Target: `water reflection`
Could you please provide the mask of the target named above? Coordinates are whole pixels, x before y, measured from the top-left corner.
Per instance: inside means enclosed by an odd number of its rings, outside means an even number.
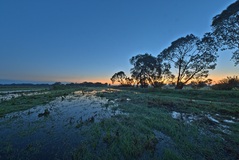
[[[82,131],[92,123],[98,122],[105,118],[109,118],[112,116],[119,114],[123,114],[120,110],[112,109],[118,105],[113,101],[109,101],[108,99],[95,96],[96,91],[87,92],[78,91],[70,95],[56,98],[56,99],[48,104],[34,107],[28,110],[9,114],[2,118],[0,118],[0,145],[2,146],[0,150],[0,159],[19,159],[23,158],[36,159],[53,159],[65,157],[69,157],[70,153],[83,141],[85,137]]]
[[[7,101],[12,99],[15,98],[22,96],[27,96],[40,95],[50,93],[46,91],[47,92],[39,92],[39,90],[18,90],[16,91],[1,91],[0,94],[0,102],[3,101]]]

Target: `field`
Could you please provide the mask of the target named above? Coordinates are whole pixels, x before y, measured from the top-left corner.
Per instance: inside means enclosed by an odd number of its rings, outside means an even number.
[[[136,88],[104,87],[90,88],[84,87],[79,88],[55,90],[43,89],[35,91],[22,91],[11,96],[7,99],[3,98],[10,94],[9,92],[1,92],[0,111],[0,152],[0,159],[201,159],[238,159],[239,155],[239,91],[188,90],[156,89],[150,88],[146,89]]]

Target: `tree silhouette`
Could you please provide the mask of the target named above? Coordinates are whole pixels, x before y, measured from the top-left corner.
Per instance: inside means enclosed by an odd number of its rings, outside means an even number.
[[[149,85],[153,85],[155,81],[159,79],[161,75],[162,72],[160,63],[158,63],[157,58],[147,53],[143,54],[140,54],[135,56],[130,59],[130,63],[134,66],[131,70],[132,78],[134,78],[136,80],[137,86],[139,85],[143,88],[147,87]]]
[[[166,61],[170,64],[173,64],[176,69],[178,70],[176,84],[176,89],[182,89],[186,83],[193,79],[205,78],[208,76],[209,70],[210,69],[214,69],[216,65],[217,55],[217,49],[214,38],[212,37],[210,33],[207,33],[201,40],[197,37],[192,34],[185,36],[187,37],[182,37],[172,42],[170,46],[166,49],[163,50],[158,56],[158,58]]]
[[[220,82],[212,86],[212,89],[219,90],[228,90],[237,89],[238,91],[239,87],[239,78],[236,76],[232,76],[234,77],[228,77],[223,79],[219,81]]]
[[[209,79],[205,80],[201,80],[191,81],[190,86],[195,89],[199,89],[207,86],[211,84],[212,83],[212,79]]]
[[[220,44],[222,48],[222,50],[229,49],[235,49],[235,51],[233,53],[232,60],[234,60],[236,66],[237,65],[239,64],[239,0],[237,0],[237,1],[230,5],[226,10],[222,11],[222,13],[214,17],[213,20],[212,25],[213,29],[213,33],[217,38],[218,44]]]
[[[123,85],[127,83],[126,80],[127,82],[127,77],[123,71],[121,71],[116,73],[112,76],[111,80],[113,85],[116,81],[118,82],[122,85]]]

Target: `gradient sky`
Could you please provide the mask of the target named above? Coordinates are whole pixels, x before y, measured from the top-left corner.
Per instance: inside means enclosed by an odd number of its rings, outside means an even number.
[[[68,81],[72,82],[93,81],[109,82],[109,80],[114,73],[122,70],[129,75],[129,71],[131,67],[129,60],[132,56],[139,54],[149,53],[156,56],[164,49],[169,46],[171,42],[182,36],[192,33],[197,36],[202,37],[205,32],[211,31],[211,22],[213,17],[218,14],[236,0],[126,0],[20,0],[0,0],[0,79],[24,80],[29,81]],[[231,55],[230,51],[220,53],[217,68],[210,75],[211,78],[218,79],[238,74],[238,68],[230,61]]]

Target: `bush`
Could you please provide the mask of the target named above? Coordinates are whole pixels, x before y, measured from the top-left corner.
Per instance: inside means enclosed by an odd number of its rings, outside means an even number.
[[[224,79],[219,81],[219,83],[212,86],[212,89],[217,90],[233,90],[231,89],[235,90],[239,89],[239,80],[237,76],[232,76],[234,77],[228,77]]]

